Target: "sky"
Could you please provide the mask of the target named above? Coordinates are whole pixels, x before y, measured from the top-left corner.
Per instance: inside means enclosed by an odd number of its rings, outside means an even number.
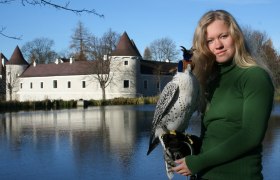
[[[98,13],[104,15],[104,19],[92,14],[83,13],[79,15],[69,11],[59,10],[49,6],[34,6],[26,4],[22,5],[20,0],[14,0],[16,1],[8,4],[0,4],[0,29],[5,28],[4,33],[11,36],[21,36],[21,41],[0,36],[0,50],[9,60],[17,44],[20,48],[26,43],[32,41],[37,38],[47,38],[54,41],[53,51],[63,54],[69,51],[70,41],[75,29],[80,20],[91,34],[100,37],[110,29],[121,34],[127,32],[128,36],[134,41],[139,51],[143,55],[144,49],[149,46],[152,41],[164,38],[169,38],[174,41],[179,50],[181,46],[191,47],[193,34],[199,20],[203,14],[210,10],[222,9],[228,11],[234,16],[241,27],[246,27],[266,33],[267,37],[271,38],[275,49],[280,52],[280,0],[51,0],[51,2],[63,5],[69,2],[68,8],[79,9],[93,9]]]

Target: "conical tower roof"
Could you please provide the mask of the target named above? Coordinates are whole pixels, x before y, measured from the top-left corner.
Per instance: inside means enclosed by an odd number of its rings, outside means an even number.
[[[14,51],[8,63],[8,64],[21,65],[29,65],[28,63],[24,58],[21,51],[20,50],[18,46],[17,46]]]
[[[111,54],[111,56],[136,56],[141,57],[141,55],[138,50],[136,46],[132,40],[130,40],[130,39],[126,32],[124,32],[120,39],[120,40],[116,48]]]

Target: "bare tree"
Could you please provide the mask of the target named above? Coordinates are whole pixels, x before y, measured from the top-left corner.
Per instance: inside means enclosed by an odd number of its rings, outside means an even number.
[[[110,63],[111,59],[106,59],[108,60],[97,60],[96,62],[97,76],[96,76],[101,88],[102,92],[102,100],[106,100],[106,92],[105,90],[108,85],[109,85],[112,80],[112,78],[114,77],[110,76]]]
[[[161,61],[165,61],[167,60],[169,62],[177,60],[178,58],[179,51],[176,48],[175,42],[169,38],[162,38],[160,39],[155,40],[150,44],[150,48],[149,46],[152,56],[153,60]]]
[[[96,38],[92,35],[91,34],[83,24],[81,21],[79,21],[77,27],[74,31],[74,33],[71,38],[72,42],[71,40],[70,48],[74,50],[73,56],[78,60],[86,60],[89,58],[89,54],[91,46],[91,41],[95,39]]]
[[[104,15],[97,12],[96,11],[95,9],[87,9],[85,8],[81,9],[77,9],[70,7],[70,2],[72,1],[65,1],[64,4],[61,4],[55,3],[50,0],[0,0],[0,4],[20,3],[24,6],[28,5],[39,6],[47,6],[55,8],[59,10],[62,10],[72,12],[78,15],[82,14],[83,13],[92,14],[97,16],[101,18],[104,18]],[[0,30],[0,36],[1,36],[12,39],[21,40],[22,36],[15,36],[6,34],[5,31],[6,27],[4,27],[2,26]]]
[[[246,42],[247,45],[252,55],[257,58],[259,57],[263,58],[263,53],[262,48],[264,44],[265,44],[268,39],[267,34],[265,32],[261,32],[259,31],[253,30],[249,27],[244,27],[242,30],[244,34]]]
[[[6,85],[6,90],[8,91],[9,97],[9,101],[15,100],[15,97],[13,97],[14,91],[15,93],[18,89],[18,84],[19,86],[18,80],[19,82],[17,71],[14,70],[12,66],[6,66],[7,70],[6,81],[7,82]]]
[[[120,37],[120,34],[116,32],[112,31],[112,29],[110,29],[106,32],[105,32],[101,38],[96,38],[98,37],[92,38],[92,40],[90,43],[90,50],[91,56],[93,60],[99,60],[104,58],[104,54],[106,56],[110,54],[116,47],[118,41]]]
[[[152,56],[151,51],[149,48],[150,47],[146,47],[144,51],[143,59],[148,60],[152,60]]]
[[[280,57],[279,55],[273,46],[271,39],[270,39],[263,45],[263,49],[265,56],[266,61],[267,59],[267,64],[272,73],[274,78],[275,86],[276,86],[278,90],[280,85]]]
[[[91,45],[91,52],[92,56],[95,61],[95,62],[96,76],[93,76],[99,83],[102,90],[102,99],[105,100],[106,98],[106,92],[105,90],[107,86],[111,83],[113,77],[112,73],[110,73],[111,68],[110,70],[111,59],[109,55],[110,55],[112,51],[116,48],[117,43],[120,37],[120,34],[109,29],[107,32],[105,32],[101,38],[94,38],[94,40]]]
[[[275,81],[275,85],[278,87],[280,84],[280,61],[279,56],[277,52],[273,46],[273,44],[270,38],[269,39],[267,35],[265,32],[261,32],[256,30],[253,30],[249,27],[243,27],[242,29],[245,37],[246,43],[250,51],[253,56],[257,61],[257,62],[265,65],[271,71]]]
[[[53,44],[54,46],[54,41],[47,38],[37,38],[32,41],[28,42],[23,45],[21,49],[23,54],[27,60],[27,61],[31,63],[34,61],[36,61],[36,63],[42,64],[46,64],[53,61],[57,56],[57,53],[53,50],[52,49]]]

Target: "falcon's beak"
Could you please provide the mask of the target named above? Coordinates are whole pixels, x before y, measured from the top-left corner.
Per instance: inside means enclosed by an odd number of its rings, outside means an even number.
[[[193,70],[195,66],[193,62],[190,60],[183,60],[179,61],[177,69],[178,72],[185,72],[185,71],[188,67],[189,64],[191,66],[190,70],[192,71]]]
[[[193,62],[191,61],[184,61],[183,66],[183,73],[186,68],[187,70],[188,65],[192,66],[191,67],[191,70],[192,72],[195,66]]]

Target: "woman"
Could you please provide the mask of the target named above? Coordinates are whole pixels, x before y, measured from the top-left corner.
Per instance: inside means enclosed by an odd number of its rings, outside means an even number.
[[[261,156],[262,148],[261,144],[266,132],[268,121],[272,108],[274,92],[274,86],[267,70],[254,60],[247,49],[243,35],[240,28],[232,15],[223,10],[208,11],[199,22],[194,35],[193,44],[195,51],[193,61],[195,64],[196,74],[199,79],[207,101],[202,126],[202,143],[201,152],[197,155],[191,155],[177,161],[177,166],[172,169],[178,173],[187,176],[197,173],[200,179],[219,180],[239,180],[243,179],[248,180],[254,180],[263,179],[262,173]]]

